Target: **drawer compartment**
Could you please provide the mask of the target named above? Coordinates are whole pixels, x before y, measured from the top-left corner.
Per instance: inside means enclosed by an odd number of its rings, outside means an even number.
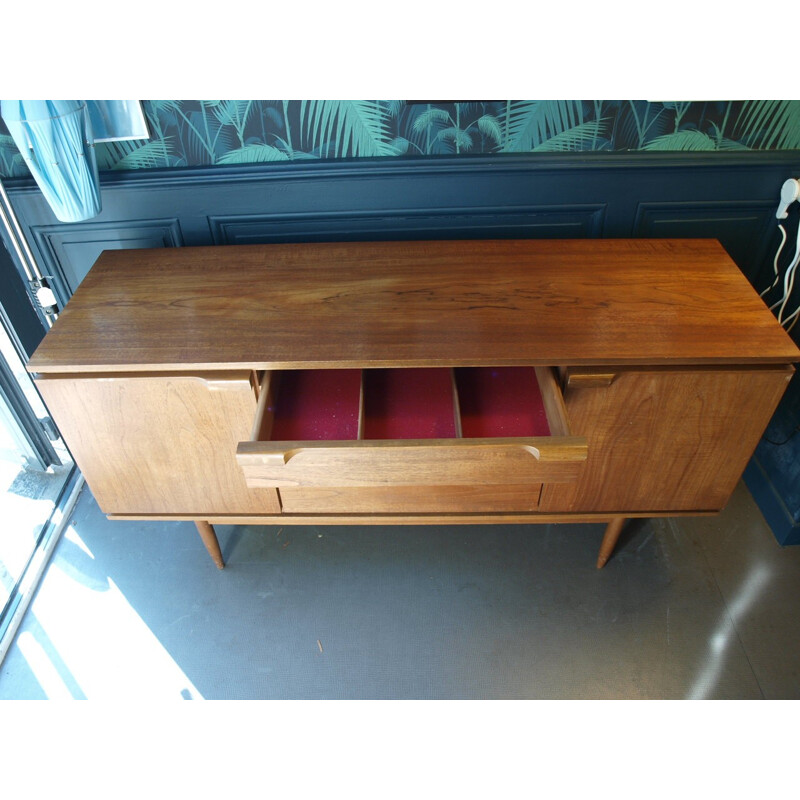
[[[456,438],[457,430],[452,369],[437,369],[410,368],[406,369],[372,369],[363,371],[364,399],[364,439],[417,439]]]
[[[551,371],[531,368],[409,369],[384,370],[323,370],[294,375],[265,374],[252,441],[239,444],[236,456],[250,487],[349,487],[526,485],[575,481],[586,458],[586,439],[570,436],[558,387]],[[296,438],[287,438],[286,432],[296,432]]]
[[[271,374],[267,389],[269,418],[262,422],[262,430],[254,438],[266,437],[280,441],[319,440],[329,441],[359,439],[359,414],[361,383],[361,370],[293,370]],[[269,426],[267,430],[263,429],[265,422]]]
[[[454,370],[459,401],[462,436],[467,438],[502,437],[550,436],[550,430],[541,392],[534,369],[523,367],[505,368],[461,368]]]

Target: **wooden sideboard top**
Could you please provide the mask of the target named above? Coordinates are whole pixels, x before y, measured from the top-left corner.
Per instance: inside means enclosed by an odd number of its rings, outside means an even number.
[[[253,245],[104,251],[30,361],[30,372],[181,370],[237,367],[258,368],[477,365],[711,364],[786,363],[800,360],[800,352],[717,240],[596,239],[588,240],[501,240]]]

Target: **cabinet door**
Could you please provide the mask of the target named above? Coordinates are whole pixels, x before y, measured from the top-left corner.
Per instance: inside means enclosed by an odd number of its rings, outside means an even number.
[[[168,374],[61,377],[40,376],[36,383],[101,509],[107,514],[156,515],[196,515],[280,513],[280,506],[275,489],[248,489],[235,459],[237,442],[249,435],[257,401],[249,370],[199,376]]]
[[[600,511],[623,512],[709,511],[721,509],[728,500],[794,371],[788,366],[761,368],[647,368],[567,369],[564,396],[573,435],[588,437],[588,459],[576,485],[545,485],[540,505],[540,511]]]

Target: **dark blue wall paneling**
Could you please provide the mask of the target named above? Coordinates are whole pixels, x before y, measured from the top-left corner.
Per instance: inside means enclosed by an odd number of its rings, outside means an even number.
[[[285,162],[263,165],[112,172],[102,173],[103,212],[88,223],[58,224],[32,180],[7,180],[6,187],[43,272],[52,276],[57,297],[65,303],[103,248],[192,246],[307,241],[461,238],[520,238],[717,237],[758,290],[771,284],[772,258],[779,241],[775,212],[782,182],[800,174],[800,151],[693,154],[625,154],[468,156],[415,159],[350,159]],[[800,463],[800,434],[783,445],[761,445],[748,472],[748,483],[758,498],[777,497],[776,503],[760,503],[780,542],[791,541],[800,525],[800,496],[785,484],[788,463]],[[799,396],[796,378],[767,435],[780,442],[797,426]],[[798,208],[794,208],[786,225],[792,244],[798,224]]]

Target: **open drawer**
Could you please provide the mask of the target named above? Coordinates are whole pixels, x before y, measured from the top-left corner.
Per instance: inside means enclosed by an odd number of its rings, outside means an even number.
[[[410,368],[350,370],[294,370],[264,373],[251,440],[238,444],[237,459],[249,487],[346,487],[526,485],[576,481],[587,455],[587,439],[570,436],[564,403],[552,369],[510,366],[506,368]]]

